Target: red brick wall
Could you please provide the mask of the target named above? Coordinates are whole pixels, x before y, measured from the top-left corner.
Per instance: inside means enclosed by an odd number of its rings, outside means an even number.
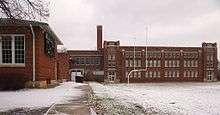
[[[58,58],[57,62],[58,66],[57,64],[58,68],[58,79],[65,79],[69,80],[70,79],[69,68],[70,68],[69,61],[70,57],[68,53],[58,53]]]
[[[148,47],[148,51],[160,51],[164,50],[165,51],[181,51],[181,50],[189,52],[198,52],[198,58],[195,59],[198,60],[198,67],[194,68],[196,67],[187,68],[183,67],[184,65],[183,61],[188,59],[184,59],[183,54],[180,54],[180,57],[177,59],[180,60],[180,65],[179,69],[180,73],[180,77],[171,77],[173,78],[168,77],[164,77],[164,70],[167,69],[177,69],[175,68],[164,67],[165,64],[164,63],[166,59],[164,56],[163,52],[162,55],[162,57],[156,60],[161,60],[161,67],[148,67],[148,70],[159,70],[161,74],[161,77],[159,78],[145,78],[145,72],[142,72],[142,74],[141,78],[130,78],[130,82],[154,82],[173,81],[204,81],[204,64],[203,60],[204,54],[202,47]],[[141,67],[136,67],[136,69],[145,69],[146,66],[145,63],[146,58],[144,57],[146,56],[145,51],[146,51],[145,47],[140,47],[136,46],[136,51],[143,51],[141,56],[141,60],[142,62]],[[198,72],[198,77],[183,77],[183,73],[185,69],[196,69]],[[126,70],[125,63],[125,59],[127,59],[123,56],[118,60],[121,60],[123,69],[122,75],[120,80],[122,81],[120,82],[127,82],[127,78],[125,76],[125,68]],[[133,51],[133,47],[131,46],[121,46],[121,51]],[[128,70],[133,70],[133,67],[127,67]],[[217,52],[215,52],[215,54],[214,58],[217,59],[216,54],[217,56]],[[148,58],[148,60],[150,59],[152,58]],[[214,62],[215,64],[217,63],[215,62]]]
[[[55,57],[50,58],[47,54],[46,55],[44,49],[45,45],[44,41],[45,31],[39,30],[40,29],[35,29],[36,35],[39,35],[37,36],[36,37],[36,42],[35,40],[36,44],[36,72],[37,80],[48,80],[46,81],[50,82],[50,80],[54,80],[56,79],[55,76],[55,65],[57,56],[55,53]],[[57,48],[55,48],[55,52],[57,52]]]
[[[0,25],[0,34],[24,34],[25,36],[25,51],[26,49],[25,54],[25,67],[0,67],[0,77],[3,76],[7,75],[10,76],[10,75],[13,76],[18,75],[18,74],[28,78],[28,79],[32,80],[32,37],[30,29],[27,27],[1,27]]]
[[[3,26],[4,27],[0,26],[0,34],[24,34],[25,36],[25,67],[0,67],[0,77],[6,75],[4,74],[10,75],[23,74],[23,76],[29,78],[27,79],[32,80],[32,72],[33,74],[32,67],[33,69],[32,62],[33,64],[32,44],[33,42],[32,35],[30,27],[18,26],[20,27],[11,26],[7,27]],[[44,32],[46,32],[39,27],[34,27],[34,29],[36,36],[36,76],[36,80],[48,80],[55,79],[55,70],[56,56],[53,58],[49,58],[44,52]],[[56,49],[55,47],[55,52],[57,52]]]

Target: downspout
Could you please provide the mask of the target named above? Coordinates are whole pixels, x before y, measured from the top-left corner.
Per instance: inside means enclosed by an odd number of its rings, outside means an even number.
[[[36,72],[36,68],[35,64],[36,66],[35,52],[35,41],[36,37],[33,29],[33,26],[30,24],[31,31],[33,40],[33,47],[32,45],[33,53],[33,76],[32,81],[35,82],[36,81],[36,77],[35,70]],[[35,86],[35,83],[33,83],[33,86]]]

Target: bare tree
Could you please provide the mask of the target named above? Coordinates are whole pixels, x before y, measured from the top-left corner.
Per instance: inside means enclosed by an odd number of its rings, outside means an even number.
[[[48,8],[49,2],[48,2],[41,0],[0,0],[0,17],[1,15],[9,18],[20,19],[38,20],[47,19],[49,16],[49,10]]]

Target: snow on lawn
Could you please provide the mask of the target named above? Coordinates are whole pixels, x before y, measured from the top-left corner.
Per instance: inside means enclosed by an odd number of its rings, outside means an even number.
[[[54,88],[46,89],[28,89],[16,91],[1,91],[0,94],[0,111],[4,111],[12,109],[21,108],[35,108],[48,107],[52,105],[54,103],[59,104],[64,103],[68,103],[69,100],[76,99],[83,95],[83,91],[80,91],[82,90],[75,87],[77,87],[85,85],[86,84],[82,84],[71,82],[65,82]]]
[[[129,103],[138,104],[144,107],[146,111],[150,110],[156,111],[161,114],[173,114],[177,115],[181,114],[204,115],[220,115],[220,82],[210,83],[156,83],[134,84],[130,84],[129,86],[125,84],[118,84],[104,85],[97,83],[93,82],[89,84],[92,88],[96,96],[115,98],[114,99],[118,100],[122,103]]]

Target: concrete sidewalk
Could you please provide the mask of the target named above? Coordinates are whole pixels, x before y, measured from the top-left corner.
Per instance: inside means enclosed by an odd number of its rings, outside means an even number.
[[[90,109],[88,101],[90,90],[89,85],[83,85],[85,86],[76,87],[78,88],[85,92],[83,96],[79,98],[74,100],[70,100],[70,103],[66,104],[58,104],[53,107],[49,112],[48,115],[62,114],[66,115],[64,114],[73,115],[90,115]]]

